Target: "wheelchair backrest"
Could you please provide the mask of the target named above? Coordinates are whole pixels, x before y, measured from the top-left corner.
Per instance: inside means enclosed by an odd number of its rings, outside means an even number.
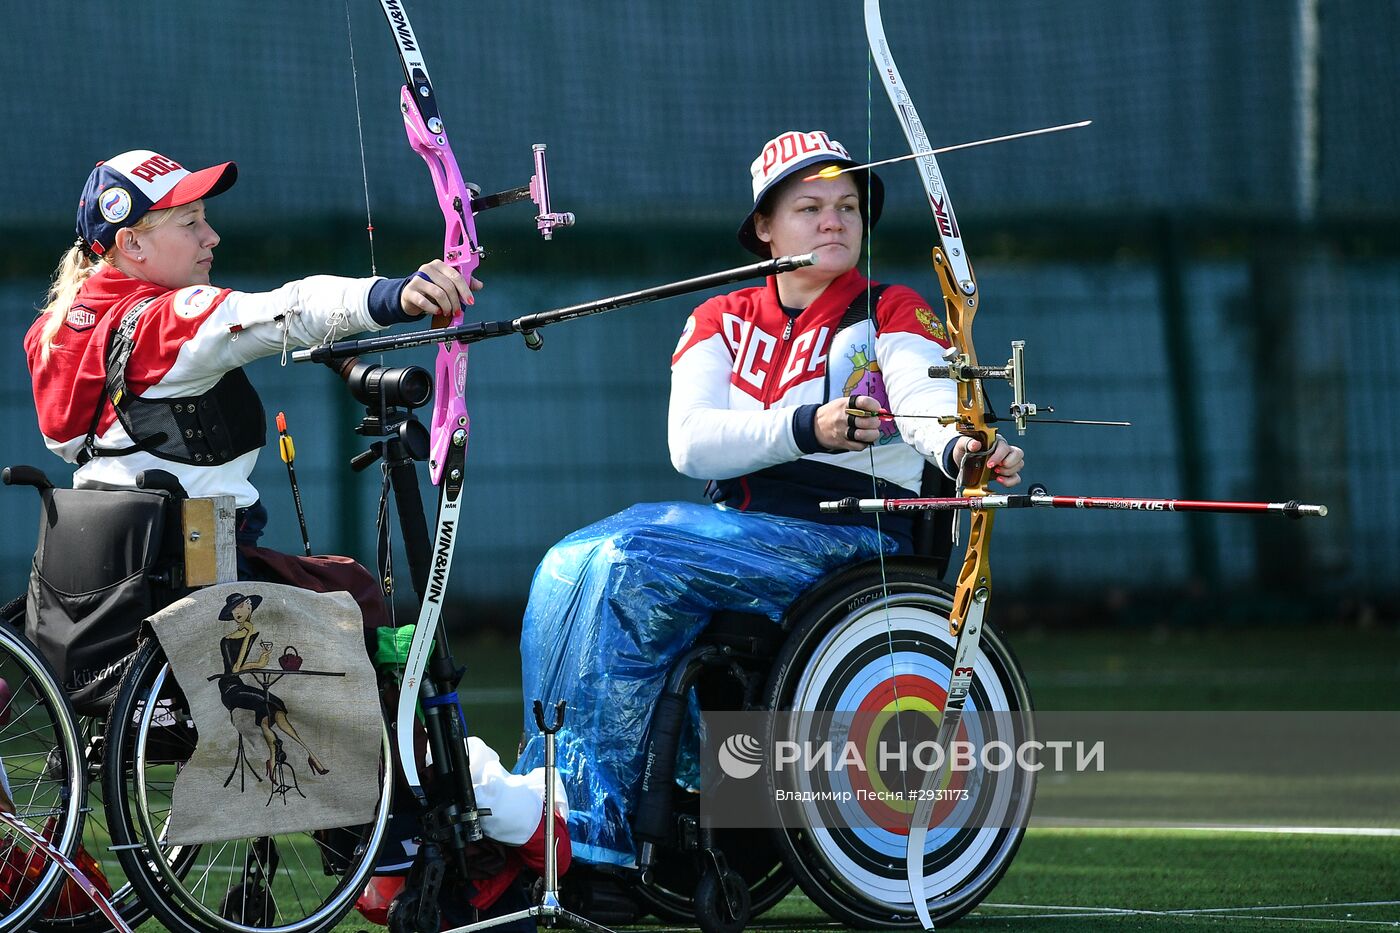
[[[40,489],[41,509],[37,543],[26,602],[25,633],[49,660],[79,713],[104,713],[114,693],[127,659],[135,651],[139,626],[146,617],[184,594],[179,510],[165,491],[50,488]]]

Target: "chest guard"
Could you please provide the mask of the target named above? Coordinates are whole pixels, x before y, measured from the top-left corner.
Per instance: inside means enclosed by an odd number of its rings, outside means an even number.
[[[134,334],[141,314],[154,299],[145,299],[128,311],[110,335],[106,357],[106,380],[103,394],[78,461],[81,465],[94,457],[122,456],[141,451],[164,460],[198,466],[218,466],[265,445],[267,419],[260,399],[241,367],[228,372],[210,389],[198,395],[148,400],[127,391],[125,370],[134,345]],[[132,446],[116,449],[97,449],[94,436],[104,403],[110,401],[123,427],[134,442]]]

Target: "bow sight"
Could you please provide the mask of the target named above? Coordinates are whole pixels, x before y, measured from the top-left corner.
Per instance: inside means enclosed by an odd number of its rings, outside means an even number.
[[[988,407],[987,421],[994,423],[1005,420],[1013,420],[1019,435],[1024,435],[1030,419],[1034,418],[1039,423],[1126,427],[1131,426],[1131,422],[1119,421],[1052,419],[1036,417],[1042,412],[1055,413],[1054,406],[1040,406],[1026,400],[1024,340],[1012,340],[1012,356],[1003,367],[973,365],[966,354],[950,346],[943,354],[947,364],[928,367],[929,378],[948,378],[958,382],[970,383],[975,380],[1004,379],[1012,384],[1013,402],[1008,411],[1008,419],[1000,418]],[[962,423],[958,416],[936,416],[940,424]],[[917,415],[909,416],[894,415],[893,417],[927,417]]]

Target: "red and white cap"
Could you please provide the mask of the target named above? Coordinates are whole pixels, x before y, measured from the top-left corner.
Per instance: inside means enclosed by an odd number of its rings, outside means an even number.
[[[768,259],[771,252],[767,244],[758,239],[754,227],[754,215],[760,208],[765,197],[779,183],[797,171],[818,165],[833,164],[848,166],[860,164],[851,158],[843,145],[832,139],[823,131],[786,131],[768,141],[758,157],[752,162],[750,170],[754,197],[753,206],[738,231],[739,242],[746,250]],[[872,227],[880,215],[884,194],[882,181],[872,171],[852,172],[861,201],[862,214]]]
[[[94,253],[101,255],[112,246],[118,230],[132,225],[149,211],[179,206],[221,193],[233,185],[237,177],[237,164],[228,162],[191,172],[173,160],[150,150],[130,150],[98,164],[88,177],[78,209],[76,229],[78,235]]]

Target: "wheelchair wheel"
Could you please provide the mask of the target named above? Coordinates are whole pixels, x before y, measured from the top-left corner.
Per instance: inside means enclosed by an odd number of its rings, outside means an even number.
[[[952,592],[915,560],[891,559],[884,567],[873,561],[842,573],[793,610],[790,636],[772,671],[765,696],[771,710],[815,714],[809,721],[825,721],[828,730],[869,723],[869,738],[884,738],[896,727],[931,738],[946,698],[955,647],[947,626]],[[863,803],[805,805],[774,835],[785,862],[806,894],[834,918],[852,926],[890,928],[919,926],[905,872],[905,844],[913,802],[873,802],[867,794]],[[982,769],[962,778],[980,809],[974,818],[931,827],[924,855],[928,913],[936,924],[948,924],[972,909],[990,892],[1009,866],[1022,839],[1034,792],[1034,773],[1019,768],[997,773]],[[979,744],[994,738],[1013,742],[1030,738],[1028,717],[974,715],[1031,711],[1025,678],[1004,639],[989,624],[984,626],[973,687],[965,708],[964,728],[981,730]],[[917,791],[923,772],[915,769],[896,776]],[[794,725],[772,738],[811,739]]]
[[[80,843],[81,849],[91,860],[111,891],[110,902],[127,924],[135,928],[150,916],[150,911],[125,876],[116,852],[111,849],[112,843],[101,779],[105,721],[99,717],[79,716],[78,721],[79,738],[87,773],[86,813]],[[61,898],[33,924],[36,930],[66,933],[105,933],[113,926],[106,916],[85,898],[69,904]]]
[[[1,807],[27,829],[47,839],[62,855],[72,855],[81,834],[86,783],[75,720],[71,708],[48,664],[28,642],[8,625],[0,625],[0,775]],[[0,931],[28,929],[65,879],[64,870],[8,822],[0,820]]]
[[[86,787],[86,805],[79,845],[94,862],[112,892],[110,902],[125,921],[134,929],[151,914],[125,877],[116,853],[112,850],[102,790],[101,775],[105,722],[99,717],[77,716],[78,744],[85,767]],[[83,898],[74,903],[64,903],[61,899],[33,921],[33,928],[42,931],[62,931],[66,933],[104,933],[112,928],[109,919],[87,899]],[[23,632],[25,597],[21,596],[0,609],[0,623],[15,633]]]
[[[158,642],[151,638],[142,645],[124,679],[109,719],[104,779],[109,821],[122,866],[135,889],[166,929],[183,933],[276,931],[280,933],[314,933],[332,928],[353,906],[369,878],[388,822],[392,782],[383,779],[375,820],[362,826],[179,846],[164,841],[175,776],[192,751],[197,736],[185,702]],[[387,730],[382,739],[383,762],[389,762]]]
[[[756,705],[773,658],[783,641],[781,630],[766,617],[730,612],[717,615],[700,639],[731,645],[737,650],[725,656],[729,661],[723,668],[702,669],[692,684],[702,710],[740,710]],[[721,916],[719,892],[723,890],[711,859],[701,849],[699,836],[683,849],[662,847],[645,879],[636,881],[631,890],[650,913],[667,922],[695,925],[707,903],[710,915]],[[766,829],[717,828],[713,830],[713,846],[724,855],[729,874],[740,879],[747,889],[747,915],[754,919],[779,904],[796,885]],[[682,792],[677,786],[671,793],[673,820],[685,819],[698,829],[700,818],[700,794]],[[747,641],[754,632],[772,631],[772,639],[759,645]],[[731,629],[744,637],[738,642],[728,642],[725,636]],[[732,667],[742,667],[746,675],[736,679]]]

